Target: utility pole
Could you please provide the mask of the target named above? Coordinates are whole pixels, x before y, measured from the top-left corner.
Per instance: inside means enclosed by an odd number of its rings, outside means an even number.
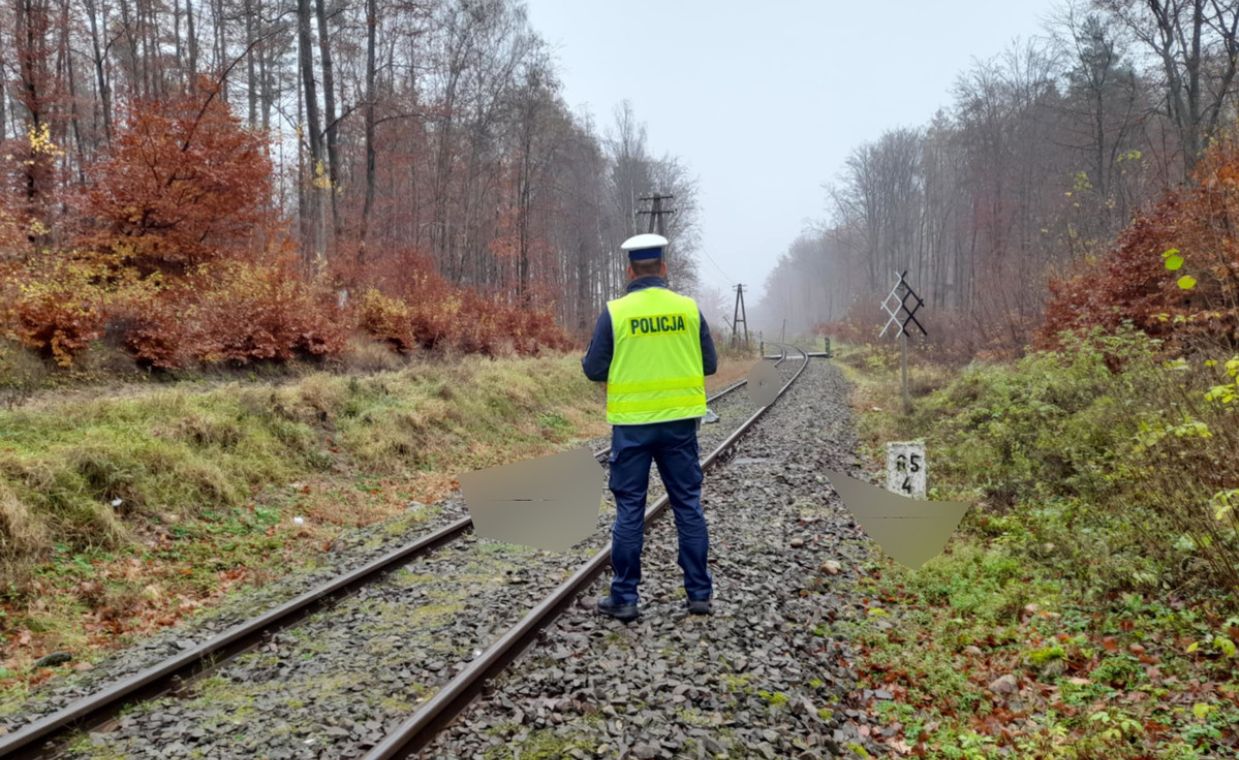
[[[733,316],[732,325],[733,329],[732,342],[733,347],[737,344],[739,336],[738,329],[741,324],[744,328],[744,347],[747,351],[749,347],[749,338],[743,293],[744,285],[739,283],[734,289],[736,293],[736,298]]]
[[[673,199],[673,195],[655,192],[651,195],[638,197],[638,201],[651,203],[651,209],[640,209],[636,212],[637,216],[649,215],[649,220],[647,232],[665,235],[664,217],[675,213],[675,209],[663,208],[663,201]]]

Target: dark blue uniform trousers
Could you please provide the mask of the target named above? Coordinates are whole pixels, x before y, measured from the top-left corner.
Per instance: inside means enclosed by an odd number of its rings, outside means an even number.
[[[707,568],[708,542],[707,526],[700,500],[703,476],[700,464],[697,436],[698,419],[689,419],[663,423],[613,426],[609,484],[615,498],[617,514],[613,528],[612,559],[614,573],[610,595],[619,604],[637,604],[644,533],[644,519],[651,462],[656,463],[673,509],[679,544],[678,562],[684,573],[684,585],[690,600],[710,599],[712,592],[712,578]]]

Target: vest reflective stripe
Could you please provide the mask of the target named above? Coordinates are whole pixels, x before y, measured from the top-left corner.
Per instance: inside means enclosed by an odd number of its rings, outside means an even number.
[[[694,300],[664,288],[644,288],[607,303],[612,325],[614,346],[607,384],[607,418],[609,423],[621,425],[655,423],[703,416],[707,410],[700,338],[700,313]]]
[[[702,382],[700,378],[692,376],[678,378],[669,378],[642,382],[616,383],[609,385],[610,389],[617,393],[627,394],[661,390],[690,390],[699,386]]]
[[[638,401],[608,401],[607,408],[609,413],[639,412],[644,413],[658,410],[654,407],[670,405],[674,407],[687,407],[696,404],[701,397],[697,394]],[[614,424],[641,424],[619,422]],[[678,416],[670,419],[681,419]]]

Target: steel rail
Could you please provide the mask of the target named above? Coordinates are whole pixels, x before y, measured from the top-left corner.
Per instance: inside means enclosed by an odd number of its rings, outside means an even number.
[[[459,715],[492,678],[499,673],[533,642],[540,630],[552,621],[578,597],[604,570],[610,558],[612,548],[608,545],[596,553],[488,648],[470,662],[421,707],[365,755],[361,760],[388,760],[407,757],[428,745],[437,733]],[[711,467],[788,389],[810,363],[807,352],[797,348],[803,356],[802,364],[791,378],[783,385],[770,405],[760,407],[701,462],[703,469]],[[669,499],[665,494],[647,508],[644,519],[647,526],[668,507]]]
[[[101,690],[75,701],[56,711],[0,737],[0,758],[26,759],[43,756],[49,743],[54,743],[70,730],[97,726],[114,716],[125,705],[153,698],[171,689],[177,681],[189,678],[251,648],[265,636],[284,629],[399,566],[459,538],[472,527],[472,519],[465,516],[326,582],[163,661],[109,684]],[[743,387],[747,381],[741,379],[708,398],[712,403]],[[611,446],[593,453],[596,459],[605,460]],[[785,351],[776,366],[786,359]]]

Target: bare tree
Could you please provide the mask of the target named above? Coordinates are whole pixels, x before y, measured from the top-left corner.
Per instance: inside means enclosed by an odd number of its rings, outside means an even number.
[[[1239,3],[1223,0],[1098,0],[1098,5],[1123,23],[1159,62],[1164,78],[1163,84],[1166,110],[1178,130],[1185,172],[1191,172],[1208,138],[1215,134],[1226,103],[1233,96],[1233,83],[1239,59]]]
[[[324,169],[322,159],[322,135],[315,83],[312,48],[310,0],[297,0],[298,46],[306,118],[305,137],[308,141],[310,161],[309,173],[310,187],[307,192],[308,207],[303,209],[302,222],[309,235],[311,243],[309,251],[316,266],[321,265],[325,254],[324,211],[322,207],[322,190]]]
[[[375,128],[376,100],[376,48],[378,20],[378,11],[377,0],[366,0],[366,27],[367,31],[365,81],[365,132],[364,136],[365,164],[365,191],[361,222],[360,240],[363,254],[368,241],[369,223],[373,208],[375,193],[376,169]]]
[[[337,199],[337,189],[340,181],[338,135],[339,129],[335,96],[335,81],[331,50],[331,36],[328,26],[324,0],[315,0],[315,4],[320,52],[320,63],[322,71],[322,88],[324,93],[326,150],[328,159],[326,180],[332,221],[332,232],[331,241],[333,250],[336,243],[341,234],[341,225]]]
[[[4,8],[6,22],[0,30],[0,73],[7,79],[0,103],[0,134],[22,137],[50,129],[40,161],[30,162],[22,200],[28,209],[48,210],[48,221],[74,221],[61,193],[68,179],[89,180],[93,162],[129,126],[134,107],[157,107],[160,99],[192,93],[203,78],[214,85],[198,94],[224,100],[250,129],[267,133],[275,172],[271,205],[289,216],[309,274],[322,274],[353,287],[406,288],[417,284],[416,273],[432,263],[444,277],[523,303],[552,302],[564,322],[585,330],[600,306],[621,286],[620,240],[636,228],[636,197],[654,190],[675,193],[678,213],[667,231],[675,238],[674,275],[682,286],[693,283],[696,234],[694,183],[688,168],[671,155],[649,156],[642,127],[628,108],[619,142],[608,142],[596,134],[588,118],[566,108],[555,67],[518,0],[365,0],[15,0]]]

